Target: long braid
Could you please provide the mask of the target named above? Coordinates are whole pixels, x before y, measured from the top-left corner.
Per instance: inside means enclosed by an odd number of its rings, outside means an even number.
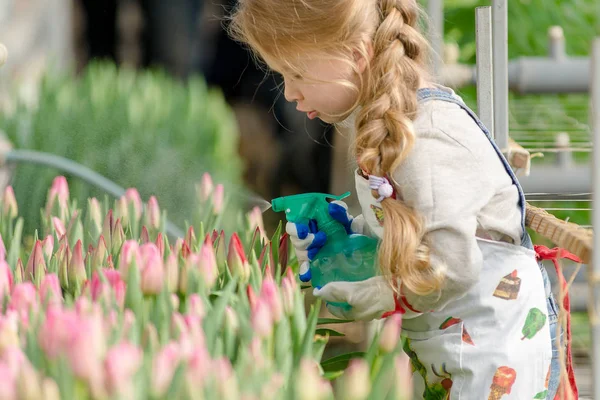
[[[418,7],[415,0],[378,0],[381,20],[373,38],[373,57],[369,79],[361,102],[363,106],[357,117],[357,132],[355,144],[355,154],[362,167],[377,176],[390,176],[408,155],[413,147],[415,139],[413,124],[418,105],[416,95],[424,72],[426,41],[415,28],[418,18]],[[381,202],[384,213],[384,236],[379,255],[379,261],[382,274],[390,279],[393,287],[397,289],[395,278],[399,278],[408,289],[418,294],[427,294],[441,287],[442,278],[430,268],[428,247],[423,243],[424,225],[419,215],[399,199],[387,199]],[[374,198],[379,195],[374,191]]]

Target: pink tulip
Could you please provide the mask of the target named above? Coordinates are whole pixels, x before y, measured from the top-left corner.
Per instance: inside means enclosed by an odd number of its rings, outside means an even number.
[[[213,191],[213,182],[210,173],[204,173],[200,184],[196,185],[197,194],[200,202],[204,202],[208,200]]]
[[[249,345],[248,351],[253,362],[255,369],[259,370],[266,366],[266,360],[264,355],[263,348],[262,339],[257,336],[254,336]]]
[[[0,381],[0,398],[6,400],[17,400],[16,378],[7,364],[6,362],[0,361],[0,375],[2,378]]]
[[[14,311],[9,311],[4,315],[0,315],[0,354],[2,354],[6,348],[15,347],[20,347],[19,330],[19,318],[18,314]]]
[[[101,271],[108,282],[108,286],[102,282],[97,271],[93,272],[91,280],[86,282],[86,292],[90,293],[91,297],[94,302],[104,301],[110,304],[113,294],[117,305],[121,308],[123,308],[126,291],[126,286],[119,271],[106,268]]]
[[[196,249],[197,240],[193,226],[189,226],[188,230],[184,239],[185,243],[192,248]]]
[[[58,276],[54,273],[45,276],[40,285],[40,300],[45,303],[46,301],[50,304],[60,304],[62,301],[62,293]]]
[[[17,261],[17,265],[15,269],[14,282],[17,283],[21,283],[25,281],[25,270],[21,259],[19,258]]]
[[[157,237],[155,243],[157,247],[159,250],[161,258],[164,258],[165,250],[165,243],[163,237],[162,232],[158,232]]]
[[[106,259],[109,252],[103,235],[100,235],[97,246],[93,251],[92,262],[92,269],[97,269],[106,266]]]
[[[169,292],[172,293],[176,291],[178,286],[179,273],[179,269],[178,260],[176,253],[170,253],[165,264],[165,276],[167,287]]]
[[[29,258],[25,272],[25,280],[35,281],[37,276],[44,277],[46,272],[46,263],[44,259],[43,251],[42,246],[42,242],[38,240],[35,243]]]
[[[149,243],[150,241],[150,237],[148,230],[145,225],[141,228],[140,239],[141,244]]]
[[[273,328],[273,317],[269,305],[265,299],[259,298],[256,305],[252,311],[251,319],[251,323],[254,330],[259,336],[265,338],[270,336],[272,332]]]
[[[268,239],[264,226],[263,217],[260,207],[256,206],[247,214],[247,216],[250,230],[258,229],[260,236],[262,240],[267,241]]]
[[[28,326],[29,316],[29,312],[37,312],[39,306],[36,288],[31,282],[24,282],[16,285],[13,289],[9,304],[9,309],[14,310],[18,312],[24,325]]]
[[[83,252],[82,248],[83,246],[81,240],[78,240],[73,250],[73,253],[69,261],[67,268],[68,279],[70,287],[78,287],[82,285],[87,278],[86,268],[83,257]]]
[[[41,392],[43,395],[45,400],[60,400],[61,396],[59,388],[57,384],[53,379],[47,377],[42,379],[41,386]]]
[[[120,249],[122,245],[126,239],[124,230],[121,222],[118,218],[115,223],[113,233],[112,231],[111,246],[111,252],[115,252]]]
[[[134,261],[137,267],[140,267],[141,260],[141,256],[138,243],[134,240],[128,240],[124,242],[121,251],[119,261],[119,270],[123,278],[127,280],[129,268]]]
[[[262,283],[261,292],[260,296],[264,299],[269,306],[272,317],[275,322],[279,322],[283,315],[283,308],[281,299],[279,291],[271,274],[267,274]]]
[[[92,311],[92,313],[80,316],[72,337],[70,344],[67,348],[67,356],[72,370],[75,376],[88,382],[93,388],[97,388],[102,385],[103,375],[103,365],[102,361],[106,352],[106,340],[104,334],[103,320],[101,313]]]
[[[45,260],[50,260],[53,254],[54,248],[54,238],[52,235],[48,235],[42,242],[42,248],[44,257],[45,255]]]
[[[11,269],[7,262],[6,262],[3,257],[0,261],[0,301],[2,301],[6,296],[10,296],[12,290],[13,284],[13,277]],[[1,311],[1,305],[0,308]]]
[[[115,206],[115,215],[116,217],[121,219],[123,224],[128,225],[130,220],[128,204],[127,199],[123,196],[117,200]]]
[[[142,364],[143,358],[143,351],[134,344],[123,342],[112,347],[107,353],[105,363],[105,367],[108,390],[111,393],[125,395],[130,399],[133,394],[133,377]]]
[[[294,295],[297,288],[296,278],[291,268],[287,267],[285,276],[282,278],[281,287],[282,299],[283,307],[285,314],[289,316],[293,314],[294,306]]]
[[[387,353],[392,352],[395,348],[397,344],[400,337],[401,328],[402,324],[402,318],[401,314],[394,314],[390,316],[386,320],[379,339],[379,345],[380,349]]]
[[[410,358],[404,353],[400,353],[395,359],[395,369],[396,374],[395,385],[396,389],[395,398],[400,400],[411,399],[413,394],[412,373],[412,368],[410,362]]]
[[[247,259],[240,239],[237,233],[234,232],[231,237],[229,245],[227,261],[229,269],[230,269],[233,276],[237,276],[239,278],[244,282],[248,280],[250,276],[250,267]]]
[[[38,334],[38,340],[39,344],[42,349],[50,359],[54,359],[60,355],[65,353],[70,345],[77,328],[78,322],[78,317],[74,310],[64,310],[57,306],[50,306],[46,313],[46,317]]]
[[[212,364],[213,376],[217,384],[217,397],[227,399],[239,398],[238,385],[231,363],[228,358],[222,357],[213,361]]]
[[[193,351],[189,360],[187,374],[188,372],[188,378],[196,385],[201,385],[207,378],[210,372],[211,365],[210,364],[210,356],[206,348],[198,346]]]
[[[217,240],[217,245],[215,251],[217,263],[218,268],[221,273],[227,261],[226,244],[226,240],[225,235],[222,229],[217,238],[213,240],[213,244]]]
[[[128,205],[132,205],[134,211],[135,221],[138,222],[142,215],[143,204],[139,192],[134,188],[130,188],[126,190],[125,197],[127,201]]]
[[[192,315],[197,317],[201,319],[205,316],[205,307],[202,300],[198,294],[192,294],[188,299],[188,315]]]
[[[369,366],[366,360],[362,359],[354,359],[350,361],[342,379],[338,383],[339,397],[350,400],[362,400],[367,399],[371,391],[370,372]]]
[[[4,244],[4,240],[3,242],[2,237],[0,234],[0,260],[4,260],[6,257],[7,253],[6,248]]]
[[[296,386],[296,394],[299,399],[311,399],[318,400],[331,398],[332,392],[332,388],[328,381],[321,377],[318,367],[315,361],[304,357],[300,362],[300,369],[297,375],[298,382]]]
[[[17,380],[17,394],[20,400],[33,400],[42,398],[41,383],[40,376],[30,362],[27,359],[21,366]]]
[[[200,266],[203,277],[208,287],[212,287],[215,283],[218,277],[218,270],[214,248],[209,238],[209,242],[204,242],[201,248],[200,253]]]
[[[52,185],[48,193],[46,207],[46,215],[51,216],[56,203],[58,202],[59,215],[62,220],[66,217],[66,212],[68,208],[69,196],[69,190],[67,181],[64,176],[57,176],[53,181]]]
[[[213,211],[215,214],[219,214],[223,211],[224,203],[224,186],[221,184],[217,184],[214,191],[213,196]]]
[[[175,371],[180,361],[180,355],[179,346],[174,342],[170,342],[155,355],[152,365],[152,377],[151,381],[152,393],[157,397],[163,397],[170,386]]]
[[[2,201],[2,212],[3,216],[11,218],[16,218],[18,214],[18,207],[15,195],[12,186],[6,186],[3,196]]]
[[[103,220],[102,213],[102,209],[98,201],[95,197],[90,199],[89,198],[88,207],[88,212],[90,219],[98,231],[102,231],[102,224]]]
[[[156,229],[160,229],[160,223],[161,215],[159,205],[157,200],[155,196],[151,196],[148,201],[147,206],[147,223],[151,228]]]
[[[149,295],[154,295],[161,292],[164,282],[164,269],[163,262],[158,249],[154,243],[148,243],[140,246],[141,263],[142,261],[141,270],[141,288],[143,293]]]

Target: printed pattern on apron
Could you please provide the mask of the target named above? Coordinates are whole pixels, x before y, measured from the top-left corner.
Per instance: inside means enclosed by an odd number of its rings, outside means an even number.
[[[436,400],[441,399],[541,399],[552,398],[549,386],[551,371],[552,349],[550,324],[554,325],[556,316],[548,302],[550,289],[536,259],[536,255],[525,227],[525,196],[515,174],[486,129],[474,113],[458,98],[441,89],[421,89],[418,93],[419,101],[440,100],[456,103],[475,120],[496,151],[512,180],[518,189],[523,233],[521,246],[477,238],[483,258],[480,280],[465,296],[449,304],[441,310],[435,310],[404,321],[402,334],[406,338],[404,351],[410,357],[413,373],[414,399]],[[372,196],[367,180],[358,168],[355,176],[357,193],[365,220],[376,235],[382,237],[384,216],[381,207]]]

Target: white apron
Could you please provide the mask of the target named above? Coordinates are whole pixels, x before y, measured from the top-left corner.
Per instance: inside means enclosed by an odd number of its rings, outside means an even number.
[[[483,264],[479,282],[463,297],[450,303],[441,310],[432,311],[410,319],[404,319],[402,333],[406,340],[404,350],[410,358],[413,371],[414,399],[436,400],[441,399],[505,400],[512,399],[547,399],[552,356],[552,346],[549,325],[547,297],[543,279],[534,251],[527,247],[477,238],[483,257]],[[356,171],[355,176],[357,194],[366,223],[377,236],[382,237],[382,220],[384,216],[380,205],[373,197],[367,180]],[[516,179],[510,170],[513,180],[519,189],[522,210],[524,203],[524,197]],[[524,229],[524,244],[529,237]]]

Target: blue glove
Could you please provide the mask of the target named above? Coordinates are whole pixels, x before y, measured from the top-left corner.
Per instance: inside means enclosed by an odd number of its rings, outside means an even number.
[[[317,221],[311,220],[308,225],[304,224],[289,222],[286,225],[286,232],[290,235],[290,240],[295,249],[297,258],[300,264],[299,277],[302,282],[308,282],[311,280],[310,263],[316,256],[326,242],[327,238],[325,233],[318,230]],[[333,218],[345,227],[347,234],[362,233],[364,226],[364,220],[361,215],[355,218],[349,214],[347,205],[341,201],[334,201],[329,204],[328,211]]]

